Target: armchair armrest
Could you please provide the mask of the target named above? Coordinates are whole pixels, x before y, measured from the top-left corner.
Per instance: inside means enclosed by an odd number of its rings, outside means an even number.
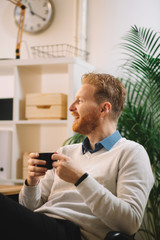
[[[130,236],[129,236],[126,234],[120,232],[112,231],[113,232],[109,232],[106,236],[104,240],[134,240],[134,235]]]

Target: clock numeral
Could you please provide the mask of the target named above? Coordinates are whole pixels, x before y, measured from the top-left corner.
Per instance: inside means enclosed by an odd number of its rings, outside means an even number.
[[[48,15],[48,12],[50,11],[46,10],[45,11],[45,15]]]
[[[40,28],[41,26],[41,24],[37,24],[37,27]]]
[[[33,31],[34,29],[33,25],[32,27],[31,25],[30,30]]]

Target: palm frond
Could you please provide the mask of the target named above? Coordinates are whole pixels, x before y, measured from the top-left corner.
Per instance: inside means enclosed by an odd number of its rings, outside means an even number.
[[[160,34],[153,31],[153,30],[145,28],[138,28],[134,25],[125,37],[122,46],[125,50],[126,61],[122,68],[125,79],[125,83],[128,93],[124,110],[119,120],[118,127],[122,135],[129,139],[136,141],[143,145],[146,149],[149,155],[155,177],[155,184],[150,195],[146,211],[147,217],[147,221],[145,222],[141,231],[145,232],[146,239],[158,240],[160,235],[160,179],[160,122]]]
[[[77,143],[81,143],[85,138],[87,136],[82,135],[78,133],[76,134],[75,134],[66,140],[63,144],[63,147],[65,145],[69,145]]]

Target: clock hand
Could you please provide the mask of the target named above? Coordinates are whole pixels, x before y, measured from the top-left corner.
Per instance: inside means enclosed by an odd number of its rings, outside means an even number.
[[[31,13],[36,16],[40,18],[44,21],[47,19],[45,18],[44,18],[38,14],[32,11]]]
[[[31,14],[32,13],[33,15],[32,11],[33,13],[32,7],[29,1],[28,4]]]
[[[29,1],[28,4],[30,11],[31,14],[36,16],[40,18],[44,21],[47,20],[41,16],[33,11],[32,7]]]

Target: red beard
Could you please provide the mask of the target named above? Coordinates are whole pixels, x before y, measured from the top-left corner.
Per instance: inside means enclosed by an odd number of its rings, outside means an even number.
[[[71,114],[74,116],[79,118],[77,119],[73,122],[72,129],[75,132],[79,133],[83,135],[87,135],[97,128],[99,125],[99,115],[96,110],[93,110],[93,111],[82,117],[81,117],[77,114]]]

